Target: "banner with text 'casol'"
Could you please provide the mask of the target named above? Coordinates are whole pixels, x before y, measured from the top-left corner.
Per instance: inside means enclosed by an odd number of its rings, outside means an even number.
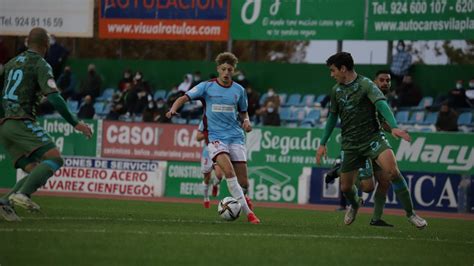
[[[229,10],[230,0],[202,0],[198,1],[192,0],[175,1],[171,0],[137,0],[133,1],[129,0],[99,0],[99,38],[137,39],[183,40],[224,41],[228,39],[229,23]]]
[[[423,40],[474,39],[474,0],[430,0],[426,1],[414,0],[370,0],[368,7],[368,16],[367,39],[376,40],[395,40],[400,39]]]
[[[365,5],[362,1],[344,0],[241,0],[232,2],[231,34],[233,39],[240,40],[304,40],[323,39],[327,40],[350,39],[362,39],[364,31],[364,23]]]

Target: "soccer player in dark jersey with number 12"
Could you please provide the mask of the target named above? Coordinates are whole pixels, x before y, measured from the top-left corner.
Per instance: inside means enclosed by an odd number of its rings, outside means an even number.
[[[427,221],[415,214],[411,197],[406,181],[399,171],[394,153],[380,129],[380,125],[376,116],[378,112],[384,117],[391,129],[391,134],[396,138],[401,138],[407,141],[411,140],[409,134],[399,128],[384,95],[380,90],[370,79],[357,74],[354,70],[354,62],[350,53],[340,52],[327,59],[327,65],[330,69],[331,75],[337,82],[331,92],[331,102],[330,111],[323,136],[316,155],[316,160],[319,165],[322,156],[327,155],[326,144],[337,122],[338,115],[341,120],[342,150],[341,155],[341,190],[350,204],[344,219],[344,224],[349,225],[355,220],[357,212],[362,202],[358,195],[355,183],[359,169],[363,167],[367,158],[373,159],[383,172],[382,178],[387,178],[391,181],[396,194],[407,214],[409,222],[421,229],[427,226]]]
[[[31,211],[38,211],[41,207],[31,200],[31,195],[47,181],[63,164],[63,160],[59,151],[50,137],[36,121],[36,109],[44,95],[65,120],[89,139],[92,135],[91,129],[87,124],[78,121],[76,117],[70,112],[64,100],[59,93],[52,72],[52,68],[43,58],[49,47],[49,37],[47,31],[42,28],[33,28],[28,35],[28,50],[15,57],[6,64],[4,70],[0,75],[4,85],[1,95],[1,101],[5,116],[0,121],[0,145],[3,145],[14,161],[14,167],[22,169],[29,174],[15,185],[11,192],[2,197],[0,213],[6,220],[15,221],[21,220],[12,209],[8,207],[7,199],[13,204],[27,209]]]

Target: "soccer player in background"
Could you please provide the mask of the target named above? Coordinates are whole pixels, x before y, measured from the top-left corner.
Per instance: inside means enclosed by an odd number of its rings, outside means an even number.
[[[234,198],[241,204],[243,212],[247,215],[248,221],[254,224],[260,223],[260,221],[251,209],[250,200],[244,194],[243,188],[248,188],[248,180],[246,159],[245,138],[243,130],[250,132],[252,128],[247,111],[248,105],[246,93],[245,89],[237,83],[232,81],[232,76],[235,70],[238,60],[233,53],[226,52],[218,55],[216,58],[218,77],[214,79],[200,83],[175,101],[170,110],[166,115],[169,118],[178,114],[177,111],[183,104],[190,100],[203,100],[205,108],[203,122],[209,133],[209,143],[208,148],[210,156],[222,170],[226,178],[229,191]],[[239,113],[242,123],[237,120],[237,111]]]
[[[377,165],[383,170],[382,178],[386,178],[392,182],[395,192],[406,212],[409,222],[420,229],[427,226],[427,222],[414,212],[410,193],[405,180],[399,171],[394,153],[380,130],[380,125],[376,115],[376,110],[384,117],[391,128],[391,134],[396,138],[402,138],[407,141],[411,140],[409,134],[399,128],[384,95],[370,79],[357,74],[354,70],[354,63],[351,54],[346,52],[339,52],[328,58],[327,63],[332,76],[338,83],[332,88],[330,111],[323,136],[316,155],[316,160],[319,165],[322,156],[327,154],[326,144],[337,122],[338,115],[341,120],[342,152],[341,173],[341,189],[350,204],[344,218],[344,223],[348,225],[352,224],[363,201],[358,197],[357,188],[355,184],[359,168],[363,168],[367,158],[375,160]]]
[[[27,40],[28,44],[28,50],[16,56],[6,64],[1,79],[5,79],[1,96],[2,104],[5,114],[0,121],[0,145],[3,145],[14,161],[14,167],[23,169],[28,175],[16,183],[11,192],[3,196],[3,200],[7,199],[16,206],[22,207],[32,211],[39,211],[40,206],[31,200],[31,195],[39,188],[44,185],[47,181],[63,164],[63,160],[59,151],[50,137],[36,121],[36,110],[42,97],[45,96],[66,121],[87,137],[91,138],[92,132],[88,125],[79,121],[69,110],[64,100],[60,95],[53,77],[51,66],[43,59],[49,47],[49,39],[47,31],[42,28],[33,28],[29,33]]]
[[[223,177],[222,170],[217,165],[213,164],[212,160],[209,156],[208,148],[207,145],[209,144],[208,133],[207,129],[205,129],[203,121],[201,121],[198,128],[198,133],[196,136],[197,141],[205,141],[201,157],[201,171],[204,177],[202,186],[204,199],[204,208],[210,208],[209,189],[212,182],[212,196],[216,197],[218,193],[219,185]],[[216,177],[212,178],[212,171],[214,169],[215,176]]]
[[[393,227],[393,225],[387,223],[382,219],[383,209],[386,201],[386,197],[390,184],[389,180],[382,177],[382,171],[375,161],[368,158],[365,163],[365,167],[360,169],[355,183],[358,188],[364,192],[368,193],[373,192],[375,186],[374,181],[374,177],[378,184],[374,196],[374,206],[373,215],[369,225],[376,226]],[[391,75],[389,71],[385,70],[378,70],[375,76],[374,82],[386,97],[390,93],[391,83]],[[337,163],[327,174],[325,182],[330,183],[340,175],[340,163]],[[390,133],[391,129],[386,122],[382,115],[378,113],[378,117],[382,130]]]

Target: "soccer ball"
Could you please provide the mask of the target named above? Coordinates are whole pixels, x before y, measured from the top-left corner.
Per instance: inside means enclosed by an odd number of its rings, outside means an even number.
[[[239,216],[241,212],[241,206],[239,202],[235,199],[231,197],[226,197],[219,202],[218,207],[218,213],[224,220],[228,221],[232,221],[236,220]]]

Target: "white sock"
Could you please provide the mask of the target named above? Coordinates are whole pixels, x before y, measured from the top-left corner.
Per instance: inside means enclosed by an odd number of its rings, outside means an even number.
[[[228,189],[233,198],[235,198],[241,205],[243,212],[247,215],[252,212],[249,208],[245,199],[241,186],[238,184],[237,177],[227,178],[227,183]]]
[[[205,184],[203,181],[202,186],[204,198],[204,201],[209,201],[209,184]]]

